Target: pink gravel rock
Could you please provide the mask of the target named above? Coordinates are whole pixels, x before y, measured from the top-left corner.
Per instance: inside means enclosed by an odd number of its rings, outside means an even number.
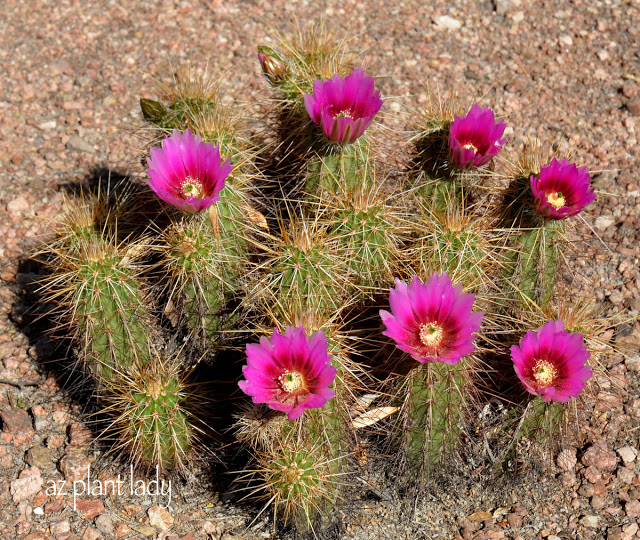
[[[507,516],[507,522],[509,526],[513,529],[517,529],[521,527],[523,523],[523,520],[521,516],[515,513],[509,513]]]
[[[85,455],[74,452],[75,453],[70,453],[63,456],[59,463],[60,469],[66,481],[72,483],[75,481],[86,481],[90,468],[90,460]]]
[[[143,508],[139,505],[135,504],[125,504],[123,508],[128,515],[132,517],[136,516],[142,509]]]
[[[124,522],[118,522],[115,526],[115,535],[116,539],[125,538],[129,536],[133,533],[132,529]]]
[[[640,115],[640,98],[635,98],[630,100],[629,100],[627,104],[627,108],[631,114],[635,115],[636,116]]]
[[[625,405],[625,411],[632,419],[636,420],[640,420],[640,399],[634,399]]]
[[[17,504],[22,501],[28,499],[40,491],[43,481],[40,470],[36,467],[32,467],[23,470],[20,474],[18,479],[16,479],[11,482],[11,492],[14,502]]]
[[[169,513],[167,509],[162,508],[156,505],[149,507],[148,513],[149,519],[149,524],[159,530],[164,531],[169,530],[173,526],[174,522],[174,517]]]
[[[595,443],[586,451],[581,460],[584,465],[588,467],[593,466],[597,467],[601,471],[610,472],[616,469],[617,463],[617,457],[614,451],[610,450],[607,446],[601,443]]]
[[[602,472],[598,468],[594,466],[590,466],[583,470],[582,469],[582,474],[587,481],[594,484],[602,478]]]
[[[56,460],[54,450],[41,446],[32,446],[27,452],[25,458],[26,462],[30,465],[39,467],[42,471],[51,471],[55,469],[54,461]]]
[[[593,484],[583,482],[578,490],[578,494],[582,496],[588,498],[593,496],[594,492],[594,488]]]
[[[629,501],[625,505],[625,511],[626,515],[630,518],[635,518],[640,517],[640,501],[636,500]]]
[[[574,468],[577,462],[576,453],[575,448],[564,448],[559,454],[556,460],[557,465],[561,470],[566,471],[570,471]]]
[[[7,203],[7,209],[9,213],[15,216],[18,216],[24,212],[28,211],[32,205],[23,195]]]
[[[630,485],[633,481],[635,477],[634,471],[630,469],[625,467],[620,467],[622,468],[618,468],[616,475],[621,484],[626,485]]]
[[[600,519],[598,516],[592,515],[584,515],[580,520],[580,524],[587,528],[596,529],[599,527]]]
[[[95,523],[98,530],[104,534],[108,538],[113,536],[114,530],[113,519],[109,513],[105,512],[97,517]]]
[[[28,412],[22,409],[7,409],[0,412],[0,417],[2,420],[3,431],[12,434],[18,434],[26,431],[33,430],[32,421]]]
[[[102,513],[105,509],[103,502],[99,499],[91,500],[77,499],[74,501],[72,497],[67,500],[67,505],[73,508],[75,503],[75,508],[85,519],[93,519]]]
[[[34,531],[26,535],[22,540],[52,540],[52,536],[51,536],[47,534],[43,531],[41,530],[37,530],[39,531]]]
[[[82,537],[82,540],[97,540],[101,536],[99,532],[97,530],[92,527],[87,527]]]
[[[625,464],[634,462],[637,456],[638,452],[636,448],[629,446],[625,446],[617,450],[618,455],[620,456],[622,460]]]
[[[53,522],[49,526],[50,532],[56,536],[58,536],[70,533],[71,528],[69,522],[67,519]]]

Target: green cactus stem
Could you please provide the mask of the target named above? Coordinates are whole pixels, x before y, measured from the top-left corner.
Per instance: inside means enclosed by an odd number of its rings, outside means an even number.
[[[266,300],[268,310],[276,312],[278,319],[286,318],[286,314],[293,306],[297,310],[317,309],[329,316],[341,308],[344,300],[346,268],[335,245],[335,238],[330,237],[322,230],[316,230],[316,224],[295,219],[283,233],[285,238],[275,251],[274,255],[264,267],[267,271],[265,278],[257,285],[256,292]]]
[[[246,263],[247,241],[239,230],[242,226],[240,204],[231,188],[210,211],[193,216],[183,216],[171,226],[164,235],[164,242],[160,249],[170,276],[169,287],[172,295],[180,299],[187,323],[196,338],[206,344],[219,343],[222,337],[220,331],[231,329],[237,321],[237,315],[230,307],[232,301],[241,291],[241,271]]]
[[[371,186],[372,182],[370,159],[370,148],[366,133],[351,145],[331,145],[309,160],[307,173],[305,179],[305,191],[308,196],[317,197],[324,191],[334,194]]]
[[[526,230],[520,234],[516,241],[516,247],[509,257],[511,264],[506,265],[507,271],[511,273],[510,282],[517,287],[516,298],[519,304],[524,308],[533,303],[545,307],[552,297],[558,264],[558,254],[562,232],[562,224],[550,221],[546,221],[542,226]]]
[[[389,225],[385,218],[382,208],[371,207],[363,210],[353,209],[343,209],[333,214],[338,222],[331,231],[342,239],[341,244],[345,247],[346,255],[352,273],[355,279],[354,283],[374,285],[387,282],[390,273],[389,266],[397,254],[397,246],[393,244],[393,237],[389,232]]]
[[[299,531],[312,531],[327,503],[331,501],[331,491],[335,482],[329,469],[327,461],[313,444],[293,434],[288,440],[282,442],[271,452],[261,452],[256,455],[259,465],[257,471],[263,478],[262,488],[265,492],[265,498],[269,498],[269,503],[273,505],[275,514],[280,514],[285,523],[293,521]]]
[[[413,224],[416,233],[420,239],[420,244],[416,247],[417,257],[429,274],[434,269],[446,272],[456,280],[464,282],[466,288],[472,291],[479,291],[488,285],[492,264],[500,259],[500,243],[505,241],[498,232],[488,230],[483,219],[479,218],[459,207],[450,206],[443,212],[423,201],[417,201],[422,217]]]
[[[43,288],[47,295],[47,299],[58,304],[62,319],[73,331],[78,349],[85,364],[98,382],[102,382],[112,376],[113,372],[137,362],[145,365],[148,360],[147,340],[150,336],[151,320],[147,300],[139,278],[140,270],[134,261],[145,249],[144,242],[123,247],[102,238],[89,241],[83,237],[79,245],[64,252],[56,251],[58,257],[50,262],[52,271]]]
[[[189,392],[180,374],[182,370],[180,361],[169,362],[160,358],[156,353],[152,361],[146,366],[137,363],[115,375],[109,382],[101,398],[106,405],[105,410],[114,418],[104,434],[116,440],[115,448],[123,450],[134,463],[150,468],[157,466],[162,470],[173,469],[184,469],[202,429],[195,426],[193,417],[188,411],[188,401],[195,397]]]
[[[464,421],[465,398],[467,398],[465,368],[461,362],[451,365],[435,362],[416,367],[408,374],[406,382],[408,391],[401,418],[402,423],[396,436],[400,438],[404,447],[404,455],[408,464],[407,474],[414,476],[419,484],[423,484],[433,472],[435,466],[449,458],[458,443]]]
[[[504,467],[505,462],[515,457],[520,440],[526,439],[541,443],[546,447],[551,447],[566,424],[566,418],[567,410],[565,404],[554,401],[546,402],[536,396],[527,405],[522,414],[516,414],[523,410],[515,407],[505,421],[502,429],[506,431],[513,430],[510,445],[495,459],[495,468]]]

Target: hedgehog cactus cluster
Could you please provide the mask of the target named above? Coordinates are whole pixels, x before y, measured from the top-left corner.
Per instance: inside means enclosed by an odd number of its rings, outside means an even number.
[[[393,169],[382,156],[385,142],[378,124],[387,111],[377,82],[324,27],[281,38],[279,48],[258,47],[260,66],[277,99],[258,136],[246,137],[248,119],[221,101],[215,79],[186,70],[154,100],[141,99],[142,114],[151,128],[145,180],[120,191],[84,191],[69,199],[55,239],[42,250],[50,271],[43,288],[61,324],[71,333],[79,365],[86,370],[109,425],[105,433],[131,462],[144,466],[183,470],[202,445],[225,460],[219,437],[206,436],[218,426],[203,404],[233,398],[233,430],[246,455],[247,490],[265,497],[278,515],[304,531],[329,521],[356,464],[353,457],[363,441],[396,458],[388,460],[401,484],[421,487],[456,455],[487,396],[500,396],[518,420],[512,439],[531,434],[542,417],[565,415],[562,403],[578,397],[591,375],[589,346],[599,328],[580,306],[560,305],[562,253],[571,247],[571,222],[595,197],[587,170],[530,142],[520,144],[504,137],[507,124],[485,106],[460,107],[454,99],[435,99],[415,120],[415,136],[402,149],[405,166]],[[215,389],[189,381],[196,368],[200,378],[218,381],[217,372],[231,373],[231,385]]]

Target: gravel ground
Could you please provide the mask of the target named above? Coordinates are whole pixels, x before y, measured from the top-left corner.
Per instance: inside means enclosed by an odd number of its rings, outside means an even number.
[[[256,60],[256,44],[267,43],[274,29],[285,31],[291,21],[323,20],[354,37],[354,46],[366,51],[367,72],[379,74],[383,94],[397,98],[391,112],[426,103],[425,82],[444,90],[453,88],[470,101],[480,97],[513,127],[511,138],[533,133],[548,141],[567,139],[575,149],[576,162],[591,169],[600,196],[577,225],[587,244],[575,265],[609,315],[620,312],[628,322],[608,337],[629,353],[611,360],[608,377],[601,377],[592,415],[579,426],[580,435],[561,455],[541,461],[519,475],[488,486],[480,471],[462,484],[444,484],[412,508],[368,487],[345,514],[339,538],[477,538],[590,538],[623,539],[640,538],[640,463],[637,459],[640,418],[640,322],[640,187],[636,173],[640,165],[637,131],[640,126],[640,1],[531,1],[517,0],[350,1],[319,4],[302,1],[156,1],[4,0],[0,22],[0,210],[0,379],[32,383],[26,386],[0,383],[0,536],[7,539],[216,538],[274,537],[268,518],[253,521],[256,509],[233,507],[196,480],[176,480],[168,513],[159,497],[83,496],[77,500],[47,490],[52,481],[84,479],[87,469],[104,480],[114,477],[108,459],[89,444],[91,434],[80,420],[82,410],[69,402],[60,377],[45,369],[50,358],[42,340],[24,327],[24,290],[33,278],[34,266],[24,262],[47,234],[50,221],[61,209],[61,184],[84,179],[97,169],[129,174],[141,173],[137,128],[142,125],[137,98],[154,96],[151,76],[167,80],[173,66],[186,59],[230,72],[223,86],[228,102],[251,103],[269,96]],[[388,125],[403,130],[406,117],[389,113]]]

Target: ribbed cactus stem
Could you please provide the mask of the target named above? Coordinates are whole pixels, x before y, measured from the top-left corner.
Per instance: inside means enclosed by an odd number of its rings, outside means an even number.
[[[349,401],[342,363],[347,360],[340,356],[338,343],[329,336],[329,349],[333,356],[333,364],[338,370],[334,383],[335,397],[327,402],[322,409],[308,409],[296,423],[285,419],[280,429],[279,441],[283,441],[286,445],[281,450],[286,461],[291,461],[291,447],[296,448],[296,456],[297,468],[312,471],[307,478],[300,472],[295,475],[279,475],[280,481],[278,491],[282,493],[290,493],[295,497],[296,505],[289,512],[296,516],[297,525],[307,531],[314,523],[327,521],[335,506],[340,486],[339,478],[345,471],[350,442],[348,416],[344,408]],[[282,460],[274,458],[277,464]],[[284,497],[290,502],[292,497]],[[303,468],[299,460],[304,462]]]
[[[335,194],[369,185],[371,181],[369,160],[370,150],[365,135],[352,144],[346,145],[332,145],[320,153],[315,155],[309,162],[305,186],[306,193],[311,196],[318,196],[323,190]]]
[[[174,376],[166,379],[159,377],[148,380],[146,388],[131,395],[137,407],[131,411],[130,426],[130,434],[133,440],[139,445],[141,458],[148,463],[158,463],[164,468],[174,468],[189,451],[192,437],[192,429],[188,421],[186,413],[182,408],[184,397],[181,393],[180,381]]]
[[[524,414],[524,418],[520,427],[514,438],[518,440],[524,437],[531,439],[549,443],[560,429],[564,415],[564,409],[562,405],[557,402],[553,401],[546,402],[536,396],[529,404]]]
[[[559,227],[553,222],[546,222],[542,227],[536,228],[523,232],[518,239],[518,250],[517,259],[514,269],[514,278],[519,278],[518,288],[521,296],[520,303],[525,307],[532,302],[539,303],[539,305],[546,306],[552,294],[555,281],[558,261],[557,254],[558,247],[556,237]]]
[[[518,417],[514,413],[519,409],[514,409],[502,426],[505,431],[513,428],[515,423],[515,430],[509,445],[495,461],[495,466],[498,470],[508,460],[513,458],[516,454],[518,443],[524,438],[537,441],[549,446],[557,437],[562,428],[565,416],[565,409],[562,404],[554,401],[546,402],[536,397],[529,402],[522,415]]]
[[[390,268],[398,257],[399,234],[390,221],[389,214],[385,208],[375,202],[359,201],[359,196],[351,194],[345,194],[345,198],[335,198],[336,207],[329,218],[335,222],[330,231],[337,239],[340,247],[344,252],[344,256],[351,276],[349,281],[357,293],[361,285],[368,286],[380,285],[389,281],[391,272]]]
[[[412,474],[417,473],[419,483],[425,482],[435,466],[449,457],[457,444],[461,431],[463,420],[465,377],[461,364],[451,365],[435,362],[416,367],[409,374],[407,403],[408,409],[407,423],[403,427],[403,432],[399,435],[405,438],[405,453]]]
[[[312,443],[299,438],[292,433],[288,440],[282,441],[277,448],[270,452],[261,452],[257,456],[261,466],[260,471],[264,480],[263,486],[274,507],[276,512],[280,513],[286,522],[293,520],[300,531],[311,531],[316,522],[320,512],[325,506],[328,496],[327,489],[331,474],[327,468],[327,463]]]
[[[100,396],[105,405],[105,411],[113,417],[105,433],[115,439],[116,448],[122,448],[134,463],[139,463],[149,468],[172,469],[183,469],[189,459],[194,445],[202,428],[197,426],[205,426],[201,419],[196,419],[188,411],[188,401],[193,401],[195,388],[189,392],[185,383],[182,364],[179,358],[169,360],[161,357],[151,349],[149,353],[151,360],[147,365],[136,363],[117,373],[108,381]]]
[[[275,301],[275,307],[278,314],[288,310],[291,305],[296,306],[301,309],[314,308],[327,313],[332,313],[339,307],[342,296],[341,284],[344,271],[339,260],[331,253],[331,246],[322,242],[323,238],[319,237],[317,241],[312,243],[294,242],[282,244],[282,251],[274,261],[269,289]]]
[[[462,185],[460,178],[455,176],[432,177],[425,181],[423,176],[423,182],[415,184],[415,188],[416,196],[423,199],[424,202],[428,203],[436,210],[444,213],[452,208],[465,208],[467,204],[467,194]]]
[[[106,379],[112,376],[113,371],[137,362],[144,364],[148,361],[147,340],[149,333],[149,314],[134,271],[127,264],[123,254],[110,247],[105,247],[95,251],[94,255],[79,261],[76,271],[71,274],[68,286],[74,288],[71,303],[75,310],[74,317],[79,337],[79,341],[85,360],[94,376],[99,379]]]
[[[417,197],[429,204],[436,210],[443,213],[452,208],[462,208],[466,206],[465,195],[460,176],[453,174],[448,165],[448,144],[450,121],[432,118],[424,130],[415,139],[415,157],[416,175],[411,184]]]
[[[228,329],[236,317],[230,317],[227,309],[229,301],[240,291],[239,277],[246,255],[247,243],[241,232],[240,211],[239,202],[234,199],[234,192],[230,189],[211,211],[192,216],[183,217],[180,222],[175,223],[166,234],[166,245],[162,250],[165,258],[165,262],[172,276],[170,286],[181,297],[187,323],[196,336],[204,337],[209,343],[219,341],[221,330]]]
[[[166,106],[159,101],[142,98],[140,100],[140,106],[145,120],[168,134],[174,129],[182,131],[190,127],[195,117],[206,112],[215,110],[217,106],[215,102],[207,97],[193,97],[183,96]]]
[[[548,226],[546,240],[549,244],[545,247],[544,258],[544,265],[541,272],[542,279],[541,306],[548,306],[551,300],[553,293],[554,285],[557,279],[556,274],[558,267],[558,233],[557,228],[552,229]]]
[[[322,410],[313,410],[308,412],[305,429],[308,437],[318,445],[329,464],[330,471],[335,474],[341,471],[343,458],[348,454],[349,440],[343,415],[339,408],[340,401],[343,397],[344,389],[336,387],[336,397],[328,402]]]

